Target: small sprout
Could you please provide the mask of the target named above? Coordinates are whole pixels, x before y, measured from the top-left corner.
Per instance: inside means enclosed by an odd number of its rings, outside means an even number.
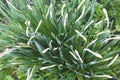
[[[35,66],[33,66],[32,70],[30,67],[27,71],[27,79],[25,80],[30,80],[33,74],[33,72],[35,68]]]
[[[93,44],[98,40],[96,39],[94,40],[87,45],[87,48]]]
[[[19,10],[12,4],[11,4],[9,0],[6,0],[7,4],[17,11],[20,12],[20,10]]]
[[[112,76],[108,75],[95,75],[95,77],[104,78],[114,78]]]
[[[11,48],[13,49],[7,49],[2,53],[0,53],[0,58],[14,51],[16,48]]]
[[[85,26],[84,31],[95,21],[93,20],[91,21]]]
[[[56,47],[53,49],[54,51],[58,49],[58,47]]]
[[[47,48],[43,50],[42,53],[45,53],[49,50],[51,49],[49,48]]]
[[[64,9],[66,5],[65,3],[62,7],[61,13],[62,17],[64,13]]]
[[[75,50],[75,52],[82,64],[83,63],[84,63],[77,50]]]
[[[98,24],[99,26],[102,22],[102,20],[100,21],[96,23],[95,24],[95,28]]]
[[[67,22],[68,14],[66,14],[64,20],[64,29],[65,27]]]
[[[115,36],[117,37],[107,38],[107,39],[102,42],[105,43],[106,43],[111,40],[120,40],[120,36]]]
[[[37,27],[35,31],[36,34],[38,30],[41,25],[42,21],[43,20],[40,20]]]
[[[49,66],[41,67],[40,70],[43,70],[51,68],[56,66],[57,65],[53,65]]]
[[[86,0],[82,0],[80,4],[78,5],[77,10],[79,10],[82,5],[85,1]]]
[[[104,7],[103,10],[103,11],[106,17],[106,19],[105,19],[107,22],[107,27],[109,27],[109,20],[107,11]]]
[[[75,54],[70,51],[69,53],[77,60],[78,60],[78,59]]]
[[[51,2],[50,7],[50,17],[53,18],[53,4]]]
[[[28,4],[27,6],[29,10],[30,9],[32,12],[32,8],[31,5]]]
[[[50,12],[52,5],[52,3],[49,7],[46,15],[46,20]]]
[[[31,40],[36,36],[31,36],[27,43],[27,45],[31,46],[30,45]]]
[[[97,61],[97,63],[104,62],[111,60],[113,57],[110,57],[99,61]]]
[[[81,34],[78,30],[75,30],[75,31],[79,36],[83,38],[85,42],[87,41],[86,37]]]
[[[113,60],[107,65],[107,67],[111,66],[117,59],[119,56],[119,54],[117,54]]]
[[[103,58],[102,57],[101,55],[97,53],[92,51],[92,50],[86,48],[86,49],[83,50],[86,51],[87,51],[91,53],[95,56],[99,58]]]
[[[85,5],[82,10],[82,12],[80,16],[79,17],[75,22],[76,23],[82,18],[85,12],[85,7],[86,9]]]
[[[110,33],[110,31],[108,29],[107,31],[103,31],[97,34],[97,36],[102,35],[100,34]]]
[[[29,35],[29,31],[30,21],[27,20],[25,23],[27,25],[26,30],[26,34],[29,38],[30,36]]]
[[[25,23],[27,26],[30,26],[30,21],[26,20]]]

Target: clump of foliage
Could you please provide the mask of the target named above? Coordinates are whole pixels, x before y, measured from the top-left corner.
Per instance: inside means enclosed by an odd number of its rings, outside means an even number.
[[[0,69],[5,73],[10,69],[12,70],[11,74],[18,74],[18,78],[23,78],[28,80],[32,78],[33,79],[38,79],[42,80],[46,79],[51,80],[53,79],[58,80],[58,79],[65,80],[72,80],[79,79],[77,80],[91,79],[95,80],[99,78],[101,80],[105,80],[108,78],[113,78],[113,77],[117,78],[118,71],[114,71],[116,67],[120,64],[117,60],[118,60],[120,50],[118,46],[120,43],[120,36],[114,34],[109,26],[109,20],[107,12],[105,8],[103,10],[104,15],[102,16],[101,20],[96,18],[94,15],[95,10],[94,9],[94,5],[95,1],[85,0],[75,0],[67,1],[69,0],[62,1],[58,6],[55,0],[51,0],[49,4],[42,0],[33,0],[32,4],[29,0],[14,0],[14,2],[7,0],[8,8],[0,1],[0,8],[1,6],[0,13],[9,21],[6,23],[0,23],[0,37],[1,37],[0,41],[0,45],[2,52],[0,55]],[[20,75],[27,72],[27,77]],[[22,6],[18,6],[18,4],[21,5]]]

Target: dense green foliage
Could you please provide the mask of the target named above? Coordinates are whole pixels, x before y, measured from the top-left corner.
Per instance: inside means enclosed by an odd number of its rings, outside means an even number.
[[[109,78],[119,78],[120,71],[119,64],[120,66],[119,58],[119,54],[120,36],[117,34],[115,34],[112,27],[113,27],[112,21],[109,19],[107,11],[101,4],[94,1],[86,0],[72,0],[70,1],[66,0],[62,0],[58,2],[52,0],[49,2],[42,0],[34,0],[31,2],[28,0],[20,0],[8,1],[6,6],[1,0],[0,3],[0,13],[2,16],[0,24],[0,71],[1,79],[5,79],[5,76],[16,79],[25,80],[23,79],[30,80],[69,80],[87,80],[85,79],[92,80],[105,80]],[[99,12],[101,13],[99,16]]]

